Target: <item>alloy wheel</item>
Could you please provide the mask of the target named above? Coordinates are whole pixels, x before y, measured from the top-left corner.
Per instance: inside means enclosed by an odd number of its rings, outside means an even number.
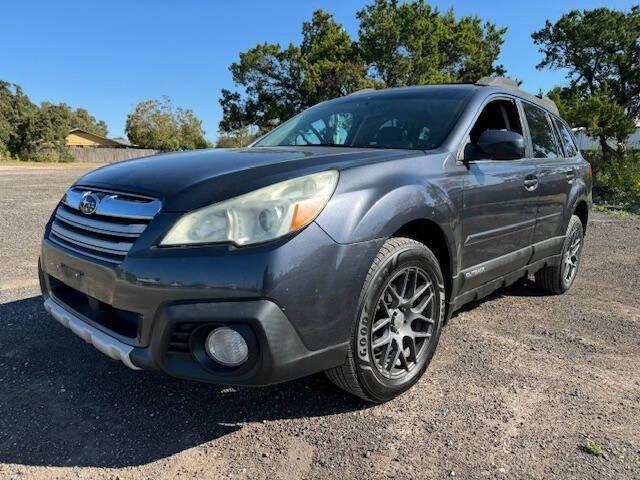
[[[570,238],[566,251],[564,255],[563,264],[564,279],[567,284],[571,282],[575,276],[578,268],[579,256],[582,243],[582,239],[579,231],[575,229]]]
[[[399,379],[409,374],[420,362],[431,339],[435,322],[434,317],[436,313],[436,290],[428,274],[419,267],[407,267],[395,274],[385,287],[377,303],[374,317],[370,331],[370,343],[376,369],[383,376],[390,379]]]

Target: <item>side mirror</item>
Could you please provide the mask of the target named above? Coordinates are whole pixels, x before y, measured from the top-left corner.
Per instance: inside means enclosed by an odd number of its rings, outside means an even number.
[[[498,160],[510,160],[523,158],[525,154],[525,142],[523,136],[517,132],[501,130],[493,130],[489,129],[484,131],[480,136],[477,143],[478,149],[485,154],[487,158]]]

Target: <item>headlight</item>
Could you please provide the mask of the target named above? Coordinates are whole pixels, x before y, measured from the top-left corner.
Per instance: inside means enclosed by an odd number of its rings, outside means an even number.
[[[230,242],[240,246],[263,242],[275,239],[300,229],[313,221],[322,210],[332,195],[338,179],[338,171],[327,171],[278,183],[186,214],[178,221],[161,242],[162,246]]]

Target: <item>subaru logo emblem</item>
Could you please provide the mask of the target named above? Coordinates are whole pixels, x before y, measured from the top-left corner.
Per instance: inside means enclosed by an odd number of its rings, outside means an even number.
[[[79,208],[82,213],[86,215],[90,215],[96,212],[99,201],[98,197],[89,192],[82,196],[82,198],[79,204]]]

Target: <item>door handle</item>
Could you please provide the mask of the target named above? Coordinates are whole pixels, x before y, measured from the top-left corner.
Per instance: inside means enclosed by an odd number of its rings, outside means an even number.
[[[575,171],[572,169],[566,171],[566,177],[568,182],[571,183],[575,178]]]
[[[527,190],[531,191],[535,190],[538,186],[538,177],[534,175],[527,175],[524,180],[524,185]]]

